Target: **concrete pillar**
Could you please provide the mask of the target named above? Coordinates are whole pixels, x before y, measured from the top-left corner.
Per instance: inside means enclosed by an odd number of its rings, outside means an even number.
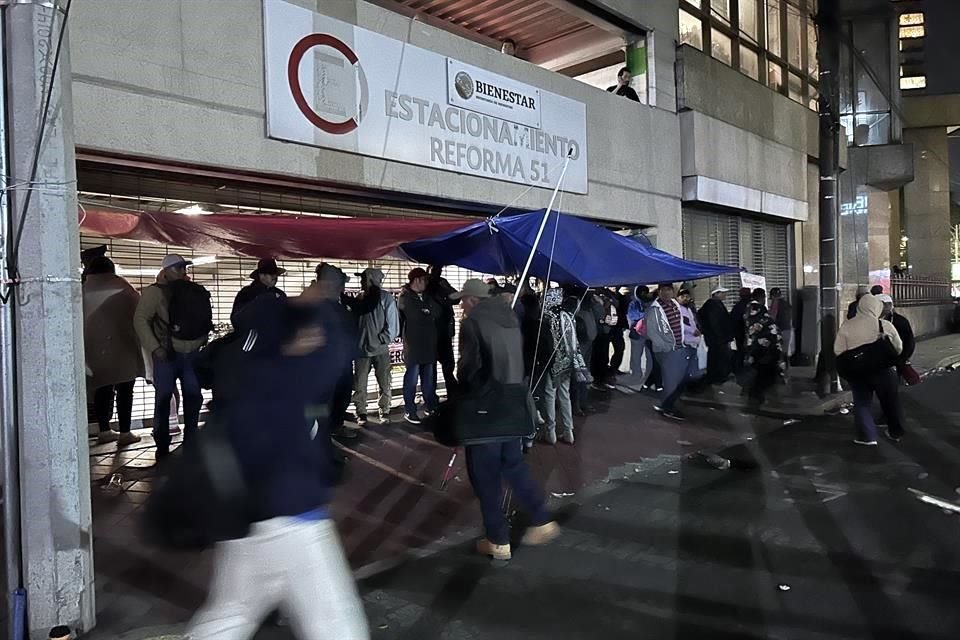
[[[904,187],[904,208],[902,213],[908,238],[908,261],[913,275],[947,280],[950,276],[950,195],[949,162],[947,130],[943,127],[904,129],[904,142],[913,144],[915,179]]]
[[[50,627],[64,623],[81,634],[94,626],[94,577],[92,548],[89,460],[86,421],[78,228],[69,54],[68,44],[65,38],[56,75],[52,71],[63,16],[43,2],[7,3],[6,8],[7,64],[13,183],[29,181],[46,90],[52,89],[47,126],[43,134],[36,181],[25,215],[19,265],[21,282],[16,291],[15,317],[17,340],[17,399],[19,414],[24,581],[28,594],[28,624],[31,638],[45,638]],[[16,225],[23,210],[27,190],[13,190],[11,201]]]

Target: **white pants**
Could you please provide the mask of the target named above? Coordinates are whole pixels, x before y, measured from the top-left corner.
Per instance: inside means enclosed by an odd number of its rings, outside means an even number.
[[[282,517],[254,524],[247,538],[222,543],[217,546],[213,580],[207,601],[191,622],[186,637],[195,640],[247,640],[255,634],[265,617],[278,607],[288,619],[296,636],[304,640],[369,640],[369,633],[365,613],[332,520],[311,521]]]

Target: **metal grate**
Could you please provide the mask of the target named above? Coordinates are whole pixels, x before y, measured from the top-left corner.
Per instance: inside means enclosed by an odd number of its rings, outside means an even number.
[[[241,288],[250,282],[249,275],[256,268],[257,260],[253,258],[230,256],[211,256],[197,253],[188,248],[153,244],[139,241],[106,238],[90,235],[81,235],[81,248],[107,245],[107,254],[117,265],[119,274],[129,281],[134,288],[141,290],[154,283],[163,257],[170,253],[177,253],[201,263],[191,268],[190,277],[208,289],[211,295],[215,328],[212,338],[224,335],[231,330],[230,315],[234,299]],[[328,260],[352,277],[348,285],[348,292],[358,292],[359,280],[352,275],[370,267],[379,267],[385,274],[384,288],[398,293],[407,280],[407,274],[415,265],[396,259],[370,261]],[[297,295],[313,281],[317,261],[296,260],[278,262],[287,272],[279,279],[278,286],[290,295]],[[143,421],[153,419],[154,387],[139,379],[135,389],[133,418],[136,426],[143,426]],[[395,401],[402,396],[403,359],[401,343],[399,339],[392,348],[394,366],[392,384]],[[446,267],[443,275],[455,288],[460,288],[468,278],[489,277],[457,267]],[[378,395],[375,379],[372,374],[368,382],[369,398],[375,403]],[[455,355],[459,354],[455,341]]]

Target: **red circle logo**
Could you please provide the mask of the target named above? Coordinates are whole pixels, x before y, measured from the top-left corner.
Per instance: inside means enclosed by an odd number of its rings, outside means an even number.
[[[288,83],[295,103],[304,116],[316,127],[328,133],[341,135],[349,133],[358,128],[362,110],[366,107],[367,97],[366,82],[359,64],[358,56],[347,44],[332,35],[326,34],[311,34],[301,39],[292,49],[288,63]],[[300,64],[308,51],[317,46],[326,46],[338,51],[347,61],[358,69],[361,81],[361,113],[344,121],[339,122],[329,121],[316,112],[308,102],[304,94],[299,77]]]

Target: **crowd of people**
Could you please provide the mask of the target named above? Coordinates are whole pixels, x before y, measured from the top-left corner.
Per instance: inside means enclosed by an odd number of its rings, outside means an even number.
[[[367,385],[371,368],[378,383],[377,421],[389,421],[392,399],[390,346],[400,337],[404,352],[403,414],[406,421],[418,425],[441,409],[436,374],[440,368],[449,398],[491,385],[524,385],[536,399],[536,427],[528,434],[464,443],[469,479],[481,506],[485,534],[476,547],[481,554],[503,561],[511,557],[510,526],[502,508],[503,485],[507,483],[532,524],[523,537],[524,545],[545,544],[561,534],[522,455],[536,438],[547,444],[575,444],[574,417],[591,413],[590,395],[624,387],[657,394],[656,412],[668,420],[685,420],[679,406],[682,395],[736,379],[755,408],[763,403],[770,388],[785,378],[792,347],[792,309],[779,289],[740,289],[738,301],[727,310],[725,288],[715,288],[698,311],[692,291],[667,282],[655,287],[594,289],[548,286],[541,291],[472,278],[458,291],[444,278],[440,267],[412,269],[398,297],[384,288],[384,272],[372,267],[359,274],[361,294],[345,294],[349,277],[332,263],[319,264],[314,282],[299,296],[289,298],[277,285],[284,272],[274,260],[261,260],[232,306],[232,333],[208,343],[213,324],[210,294],[187,276],[190,261],[174,254],[164,258],[156,282],[139,293],[117,274],[114,263],[102,253],[86,261],[83,281],[88,386],[102,441],[127,446],[141,439],[130,431],[134,380],[141,376],[151,380],[155,389],[154,428],[158,465],[171,456],[170,406],[179,382],[187,447],[197,440],[203,388],[213,388],[210,411],[226,424],[248,492],[249,525],[219,552],[211,597],[192,625],[192,637],[220,637],[224,629],[249,630],[281,603],[305,636],[320,619],[303,605],[305,593],[331,593],[330,616],[321,618],[347,638],[368,638],[366,623],[326,506],[336,479],[330,438],[356,436],[357,429],[346,429],[347,407],[353,402],[357,427],[368,426]],[[894,311],[893,299],[877,291],[861,295],[839,332],[834,350],[846,368],[855,399],[858,444],[875,446],[877,430],[870,408],[876,394],[887,417],[887,437],[896,441],[904,434],[897,392],[897,371],[908,380],[915,341],[907,319]],[[270,588],[253,595],[234,579],[242,575]],[[109,430],[116,402],[119,432]],[[455,363],[453,341],[459,333],[459,361]],[[460,305],[462,319],[458,333],[456,306]]]

